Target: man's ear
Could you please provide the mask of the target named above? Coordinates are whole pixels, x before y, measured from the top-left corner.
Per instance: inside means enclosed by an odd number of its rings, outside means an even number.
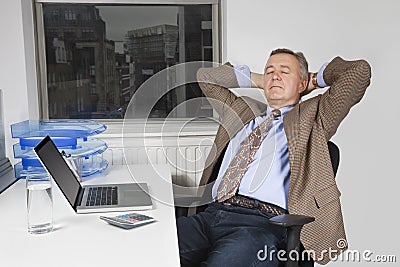
[[[302,95],[304,95],[306,88],[307,90],[308,84],[308,80],[303,80],[300,85],[299,88],[299,93]]]

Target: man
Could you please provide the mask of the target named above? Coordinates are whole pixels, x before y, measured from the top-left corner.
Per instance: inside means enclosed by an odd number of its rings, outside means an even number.
[[[346,61],[338,57],[321,67],[318,73],[308,73],[308,64],[302,53],[296,53],[287,49],[277,49],[272,52],[266,64],[264,74],[251,73],[246,66],[233,67],[228,64],[216,68],[200,69],[198,73],[199,84],[215,110],[219,113],[221,122],[201,180],[200,185],[209,184],[215,179],[211,192],[213,201],[205,211],[189,217],[180,217],[177,222],[181,262],[182,266],[236,266],[277,266],[276,253],[266,259],[257,257],[259,251],[267,247],[270,252],[277,249],[285,237],[284,229],[268,224],[268,219],[282,213],[300,214],[315,217],[315,222],[309,224],[304,227],[301,234],[301,241],[305,249],[314,251],[314,260],[322,265],[330,261],[328,250],[333,257],[348,248],[341,243],[346,240],[340,204],[340,193],[336,185],[328,151],[327,142],[333,135],[351,108],[361,100],[370,82],[371,72],[369,64],[365,60]],[[227,89],[231,87],[250,86],[250,76],[252,85],[263,89],[269,106],[245,97],[238,97]],[[317,88],[329,86],[325,93],[302,102],[299,98]]]

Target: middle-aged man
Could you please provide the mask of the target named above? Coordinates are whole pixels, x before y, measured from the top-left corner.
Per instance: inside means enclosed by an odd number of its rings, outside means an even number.
[[[263,74],[251,73],[247,66],[233,66],[228,64],[215,68],[203,68],[198,71],[198,80],[202,90],[220,116],[220,125],[201,180],[200,185],[208,184],[215,180],[211,192],[212,201],[204,211],[189,217],[180,217],[177,222],[181,264],[187,266],[277,266],[277,255],[265,259],[257,256],[259,251],[267,247],[269,251],[276,250],[286,236],[283,229],[268,223],[269,218],[283,213],[300,214],[315,217],[315,222],[305,225],[301,234],[301,241],[306,250],[310,250],[316,262],[326,264],[332,255],[337,255],[348,247],[341,244],[346,240],[340,202],[340,194],[335,181],[327,144],[352,106],[360,101],[370,83],[371,71],[369,64],[364,60],[346,61],[339,57],[322,66],[317,73],[309,73],[307,62],[303,54],[286,49],[278,49],[271,52]],[[238,97],[227,88],[251,87],[263,88],[268,105],[256,101],[246,97]],[[329,87],[324,93],[301,102],[300,97],[320,87]]]

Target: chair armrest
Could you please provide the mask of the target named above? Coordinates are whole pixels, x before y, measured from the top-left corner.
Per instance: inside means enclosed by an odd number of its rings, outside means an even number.
[[[314,221],[316,219],[313,217],[301,215],[289,214],[283,214],[285,215],[280,215],[273,217],[269,219],[269,223],[283,227],[285,227],[287,231],[286,242],[286,251],[287,255],[291,255],[292,251],[297,251],[297,253],[300,253],[301,248],[300,235],[302,227],[306,224]],[[298,267],[299,263],[297,258],[290,258],[290,256],[285,264],[285,267]]]
[[[309,223],[314,221],[316,219],[314,218],[309,216],[290,214],[282,214],[284,215],[279,215],[271,218],[269,221],[271,224],[278,225],[284,227],[302,226]]]

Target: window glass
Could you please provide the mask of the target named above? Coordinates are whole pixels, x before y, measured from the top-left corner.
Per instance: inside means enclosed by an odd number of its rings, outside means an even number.
[[[63,4],[46,3],[42,5],[43,9],[47,83],[45,87],[48,101],[48,113],[50,119],[65,118],[122,119],[131,99],[143,83],[157,73],[176,64],[194,61],[213,61],[213,52],[212,5],[109,5]],[[176,113],[176,107],[190,99],[203,97],[197,82],[177,87],[162,96],[152,108],[149,116],[155,118],[212,116],[212,110],[207,101],[202,100]],[[172,71],[168,74],[167,80],[175,80],[177,74]],[[154,94],[158,93],[155,87]]]

